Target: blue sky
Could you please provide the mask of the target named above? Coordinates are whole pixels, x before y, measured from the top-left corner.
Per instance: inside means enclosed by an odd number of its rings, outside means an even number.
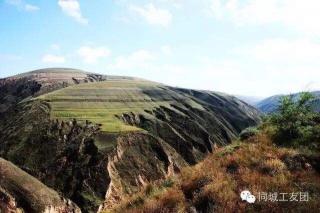
[[[154,0],[150,1],[136,0],[33,0],[0,0],[0,78],[40,68],[51,67],[69,67],[107,74],[134,76],[145,78],[174,86],[220,91],[234,94],[254,96],[267,96],[275,94],[320,89],[320,24],[320,0]]]

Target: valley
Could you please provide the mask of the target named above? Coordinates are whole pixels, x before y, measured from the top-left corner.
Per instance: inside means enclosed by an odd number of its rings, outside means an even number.
[[[258,111],[249,105],[229,95],[207,91],[201,91],[170,87],[165,85],[136,78],[116,76],[106,76],[70,69],[47,69],[35,71],[1,80],[1,103],[2,108],[0,130],[0,156],[11,162],[76,204],[84,212],[95,212],[99,209],[107,209],[122,200],[123,197],[137,192],[146,184],[177,173],[186,166],[198,163],[217,147],[230,144],[244,128],[258,124],[260,120]],[[30,202],[22,198],[17,200],[21,203]]]

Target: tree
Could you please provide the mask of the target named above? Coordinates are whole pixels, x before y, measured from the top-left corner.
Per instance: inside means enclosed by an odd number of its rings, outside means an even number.
[[[311,104],[314,97],[311,93],[307,92],[302,92],[296,101],[293,95],[283,97],[280,102],[277,112],[273,114],[267,119],[273,130],[272,136],[273,136],[275,142],[279,144],[295,145],[296,144],[300,145],[306,143],[312,142],[319,139],[319,114],[313,111]]]

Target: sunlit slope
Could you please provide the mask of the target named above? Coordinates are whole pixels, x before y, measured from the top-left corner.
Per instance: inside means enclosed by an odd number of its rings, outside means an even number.
[[[170,104],[176,102],[184,97],[172,91],[167,90],[163,85],[148,81],[138,80],[107,80],[107,81],[77,85],[66,88],[38,97],[49,102],[52,108],[52,118],[65,120],[76,119],[83,122],[87,120],[103,125],[100,128],[105,132],[122,132],[139,130],[138,128],[124,123],[116,116],[120,116],[124,113],[145,113],[145,110],[150,110],[160,106],[164,106],[170,108]],[[192,105],[197,106],[198,104],[190,100]]]
[[[34,177],[25,172],[15,165],[8,161],[0,157],[0,212],[67,212],[81,213],[80,209],[72,202],[64,198],[57,192],[47,186]]]

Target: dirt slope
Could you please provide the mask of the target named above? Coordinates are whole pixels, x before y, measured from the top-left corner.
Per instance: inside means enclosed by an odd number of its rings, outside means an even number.
[[[34,212],[53,212],[60,213],[69,212],[80,213],[81,211],[73,202],[60,196],[57,192],[50,188],[45,185],[38,180],[17,167],[10,162],[0,158],[0,212],[17,212],[21,211],[33,213]]]

